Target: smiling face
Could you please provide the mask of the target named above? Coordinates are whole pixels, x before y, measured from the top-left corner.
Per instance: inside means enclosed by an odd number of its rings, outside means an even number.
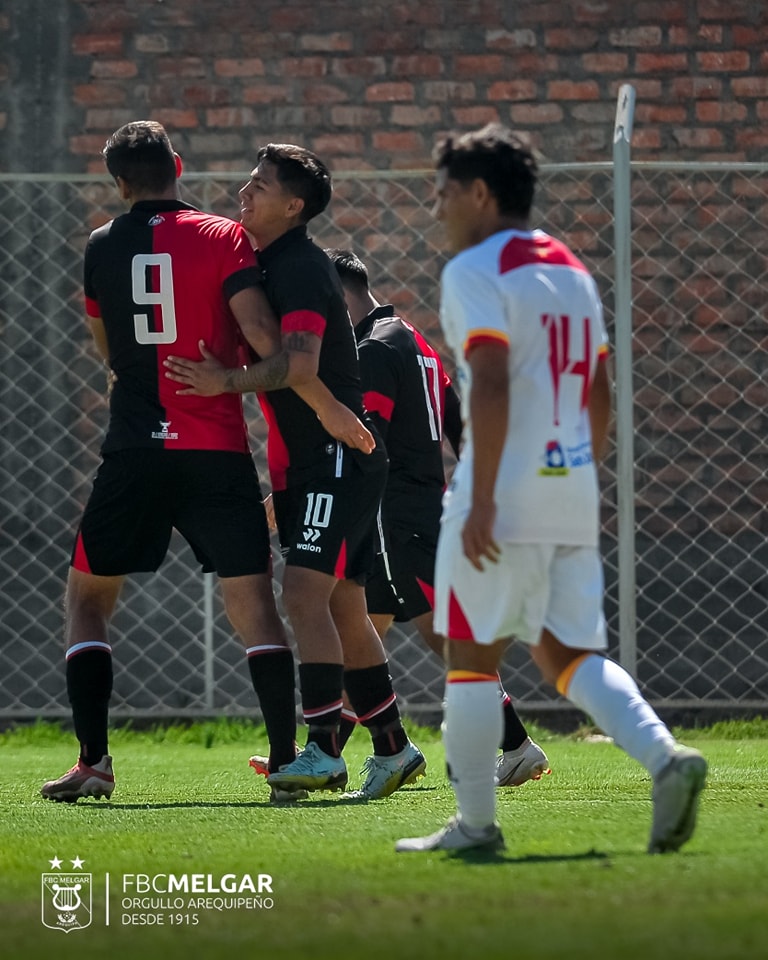
[[[252,171],[250,179],[239,189],[241,222],[243,226],[255,239],[258,247],[262,249],[298,223],[303,204],[302,200],[286,191],[277,176],[277,167],[269,161],[263,161]]]

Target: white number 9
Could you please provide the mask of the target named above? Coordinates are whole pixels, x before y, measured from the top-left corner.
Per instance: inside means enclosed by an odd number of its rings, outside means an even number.
[[[160,329],[156,331],[150,330],[147,313],[134,313],[135,339],[140,344],[168,344],[176,342],[177,336],[171,255],[167,253],[141,254],[132,257],[132,291],[134,303],[138,305],[159,305],[161,320]],[[157,292],[147,289],[147,268],[155,267],[159,269],[159,283]]]

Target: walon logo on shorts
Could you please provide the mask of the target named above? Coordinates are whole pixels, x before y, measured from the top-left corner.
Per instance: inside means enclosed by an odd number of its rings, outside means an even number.
[[[57,856],[50,861],[52,872],[41,874],[42,922],[44,926],[67,933],[88,927],[92,919],[92,874],[82,872],[83,861],[78,857],[71,861],[73,872],[62,872],[61,867],[62,862]]]
[[[314,542],[321,536],[320,530],[311,528],[309,529],[304,529],[302,534],[305,542],[297,542],[296,546],[297,549],[311,552],[323,552],[321,547]]]

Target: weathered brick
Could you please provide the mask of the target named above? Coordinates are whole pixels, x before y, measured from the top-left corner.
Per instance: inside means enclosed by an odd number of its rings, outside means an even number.
[[[176,80],[180,78],[188,78],[201,79],[207,77],[207,70],[205,62],[201,59],[192,57],[176,58],[170,57],[159,57],[153,61],[155,78],[159,80]]]
[[[343,102],[350,100],[350,91],[340,85],[311,83],[306,85],[302,93],[302,96],[305,102],[315,104],[330,104]]]
[[[537,91],[536,84],[533,80],[524,80],[497,81],[489,85],[487,93],[487,99],[492,100],[504,100],[523,101],[536,99]]]
[[[748,115],[747,107],[740,103],[724,103],[713,101],[702,101],[695,104],[696,118],[705,123],[725,123],[740,122],[746,119]]]
[[[606,74],[610,74],[614,75],[627,73],[629,63],[629,55],[622,53],[595,53],[584,54],[581,58],[582,67],[585,73]]]
[[[547,83],[547,98],[551,100],[598,100],[600,96],[600,88],[595,80],[587,80],[576,82],[569,80],[554,80]]]
[[[470,81],[447,81],[426,81],[421,87],[424,98],[429,101],[442,102],[470,101],[476,98],[476,85]]]
[[[134,61],[128,60],[94,60],[91,65],[90,72],[93,77],[99,79],[124,79],[135,77],[138,73],[138,66]]]
[[[389,117],[390,123],[399,126],[420,126],[433,125],[439,123],[441,116],[440,108],[436,106],[421,107],[414,105],[396,104],[391,107]]]
[[[214,70],[217,76],[226,77],[243,77],[264,76],[265,72],[264,61],[260,58],[234,59],[226,58],[222,58],[215,61],[214,66]]]
[[[548,50],[590,50],[597,45],[600,38],[599,32],[588,27],[552,27],[544,32],[544,47]]]
[[[495,54],[471,55],[470,56],[458,55],[454,58],[455,66],[454,71],[457,75],[476,77],[482,75],[504,75],[504,58]]]
[[[515,125],[521,126],[537,125],[562,122],[564,116],[564,112],[560,104],[551,103],[519,104],[513,104],[510,109],[510,118]]]
[[[343,77],[349,76],[356,77],[381,76],[389,73],[384,57],[369,56],[371,57],[364,57],[334,58],[331,65],[331,71],[334,76]]]
[[[372,136],[372,142],[374,149],[382,153],[396,153],[400,152],[413,153],[418,153],[424,150],[424,142],[421,135],[413,131],[390,131],[375,131]]]
[[[105,107],[126,103],[127,97],[127,91],[124,86],[108,83],[93,83],[76,85],[73,89],[73,101],[82,106],[99,105]]]
[[[489,106],[476,105],[478,106],[457,107],[452,110],[452,114],[454,123],[462,127],[479,127],[491,122],[497,122],[500,120],[498,110],[493,106]]]
[[[614,29],[609,30],[608,37],[610,45],[620,47],[659,47],[662,40],[662,32],[659,26],[639,26]]]
[[[370,102],[412,101],[414,97],[414,85],[410,82],[386,82],[370,84],[366,87],[365,94],[365,99]]]
[[[698,27],[698,29],[692,30],[685,26],[674,25],[670,27],[668,36],[671,45],[689,49],[694,46],[708,45],[719,46],[723,43],[723,29],[721,25],[706,24]]]
[[[723,84],[721,78],[709,77],[688,77],[673,78],[669,88],[672,98],[678,98],[685,101],[714,98],[719,99],[722,95]]]
[[[278,103],[287,100],[290,94],[289,88],[286,85],[261,83],[256,85],[243,87],[241,96],[243,104],[259,104]]]
[[[314,138],[312,147],[320,156],[346,154],[364,154],[364,139],[361,133],[330,133],[320,135]]]
[[[325,34],[301,34],[299,38],[299,45],[301,49],[311,51],[324,51],[328,52],[352,50],[354,46],[352,35],[347,32],[333,32]]]
[[[300,78],[326,76],[328,69],[328,64],[325,58],[317,57],[287,57],[276,60],[270,67],[278,76],[284,76],[290,78]]]
[[[331,124],[342,127],[369,128],[380,126],[382,119],[381,110],[372,107],[358,106],[337,106],[332,107],[330,113]]]
[[[258,117],[257,112],[252,109],[245,107],[228,106],[223,108],[210,108],[205,111],[205,126],[210,127],[234,128],[239,127],[250,127],[256,124]]]
[[[672,132],[673,139],[682,147],[709,148],[716,148],[722,146],[723,142],[723,134],[719,129],[697,127],[691,128],[676,127]]]
[[[489,50],[515,50],[526,47],[533,48],[537,45],[536,33],[530,28],[510,31],[490,29],[485,33],[486,45]],[[551,45],[547,39],[547,46]]]
[[[652,124],[683,123],[688,115],[686,107],[679,104],[670,104],[658,103],[654,104],[638,103],[635,109],[636,122]]]
[[[748,76],[746,77],[735,77],[730,80],[730,84],[731,92],[737,97],[754,98],[752,97],[763,98],[768,97],[768,76]]]
[[[166,53],[170,48],[170,44],[168,36],[162,33],[155,33],[151,34],[138,34],[134,39],[135,47],[138,53]]]
[[[688,72],[688,57],[686,53],[651,53],[643,52],[636,55],[635,66],[640,73],[647,73]]]
[[[391,70],[392,75],[413,78],[421,76],[440,76],[444,70],[444,63],[443,58],[434,54],[414,54],[406,56],[397,56],[393,58]]]
[[[72,41],[72,52],[76,55],[107,55],[118,57],[124,53],[124,35],[120,33],[114,33],[104,34],[94,33],[76,35]]]
[[[700,52],[696,54],[696,62],[701,69],[708,72],[743,72],[750,69],[750,54],[746,51],[724,51]]]

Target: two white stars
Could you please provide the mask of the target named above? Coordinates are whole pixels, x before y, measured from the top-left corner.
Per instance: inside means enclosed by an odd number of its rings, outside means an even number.
[[[73,869],[82,869],[84,862],[79,856],[70,861]],[[49,861],[50,865],[52,869],[61,869],[62,861],[59,857],[55,857]]]

